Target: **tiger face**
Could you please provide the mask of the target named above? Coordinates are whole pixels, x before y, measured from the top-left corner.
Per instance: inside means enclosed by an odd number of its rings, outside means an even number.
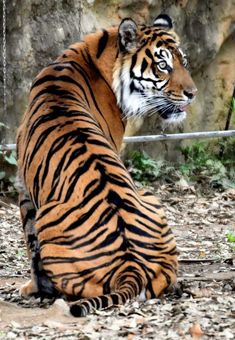
[[[113,89],[116,95],[118,104],[122,110],[125,117],[141,117],[145,115],[158,113],[162,120],[167,123],[178,123],[184,120],[186,116],[186,108],[192,102],[196,95],[197,89],[187,69],[187,60],[185,55],[181,49],[179,39],[177,35],[173,30],[172,20],[166,15],[160,15],[155,20],[151,27],[138,27],[132,19],[124,19],[119,26],[119,52],[118,57],[114,66],[113,81]]]

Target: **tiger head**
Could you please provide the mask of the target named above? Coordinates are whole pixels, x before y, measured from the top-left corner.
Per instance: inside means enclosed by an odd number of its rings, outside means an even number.
[[[114,66],[113,81],[113,89],[116,95],[118,104],[122,110],[125,117],[140,117],[147,114],[158,113],[164,122],[171,123],[178,123],[185,119],[186,115],[186,107],[192,102],[196,95],[197,89],[187,69],[187,60],[185,55],[179,46],[179,39],[173,28],[172,21],[169,16],[162,14],[157,17],[151,27],[138,27],[134,21],[128,18],[123,20],[119,27],[118,33],[119,53]]]

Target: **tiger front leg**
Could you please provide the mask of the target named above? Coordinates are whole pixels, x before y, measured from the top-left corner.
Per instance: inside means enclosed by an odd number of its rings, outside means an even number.
[[[160,297],[169,290],[167,289],[170,288],[174,288],[177,280],[177,275],[178,265],[177,256],[173,256],[172,255],[171,260],[165,262],[164,266],[163,267],[160,265],[155,273],[154,277],[149,282],[146,287],[146,299],[151,299]]]
[[[146,290],[146,297],[147,299],[159,297],[163,293],[165,292],[167,288],[172,287],[176,283],[178,266],[178,253],[175,240],[172,232],[167,222],[164,211],[158,198],[147,190],[143,189],[139,189],[138,191],[141,197],[142,201],[148,204],[151,204],[151,207],[156,209],[156,214],[158,222],[162,224],[161,233],[159,241],[159,248],[154,256],[159,256],[159,265],[157,266],[154,278],[150,281]],[[162,261],[162,266],[160,263]],[[162,246],[162,250],[160,249]]]
[[[172,275],[171,281],[169,281],[169,277],[167,277],[161,272],[160,272],[157,277],[158,278],[153,279],[151,283],[151,292],[149,291],[146,292],[147,299],[160,297],[165,291],[168,287],[173,285],[176,281],[176,275]]]

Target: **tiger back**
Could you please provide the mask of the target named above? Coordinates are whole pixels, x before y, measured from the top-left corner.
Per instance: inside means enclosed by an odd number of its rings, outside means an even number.
[[[176,122],[186,118],[185,107],[194,99],[196,88],[186,68],[186,59],[179,46],[179,39],[173,30],[171,18],[161,14],[151,26],[137,26],[132,19],[124,19],[118,27],[89,35],[84,40],[69,47],[57,60],[41,71],[32,84],[28,107],[18,131],[17,146],[20,186],[19,192],[21,216],[31,267],[31,280],[20,289],[23,296],[63,296],[70,301],[75,300],[71,305],[71,313],[75,316],[85,315],[95,308],[99,309],[120,304],[141,294],[148,298],[157,297],[176,280],[177,264],[177,253],[175,240],[158,199],[146,190],[137,190],[119,155],[126,122],[130,116],[140,116],[155,112],[165,121]]]

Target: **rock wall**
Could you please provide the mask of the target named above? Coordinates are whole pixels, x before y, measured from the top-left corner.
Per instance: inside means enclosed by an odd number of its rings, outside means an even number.
[[[180,131],[199,131],[213,129],[223,129],[224,127],[233,90],[235,78],[235,0],[157,0],[112,0],[108,1],[94,0],[81,1],[82,7],[82,17],[80,21],[79,0],[12,0],[7,2],[7,99],[8,107],[5,116],[3,110],[2,65],[1,59],[0,85],[1,89],[0,106],[0,121],[6,122],[11,128],[7,133],[7,142],[13,142],[16,128],[26,107],[29,89],[33,78],[41,68],[54,59],[62,50],[85,34],[100,28],[118,24],[123,17],[130,16],[138,22],[151,22],[159,13],[164,12],[172,16],[177,30],[181,38],[184,49],[188,55],[192,73],[199,90],[197,98],[189,112],[187,121]],[[144,121],[130,122],[127,133],[132,134],[136,132],[146,134],[159,132],[159,123],[156,117],[152,117]],[[162,154],[163,149],[168,158],[175,158],[175,148],[179,143],[149,144],[144,146],[152,155],[157,156],[157,149]],[[2,28],[2,13],[0,13],[0,24]]]

